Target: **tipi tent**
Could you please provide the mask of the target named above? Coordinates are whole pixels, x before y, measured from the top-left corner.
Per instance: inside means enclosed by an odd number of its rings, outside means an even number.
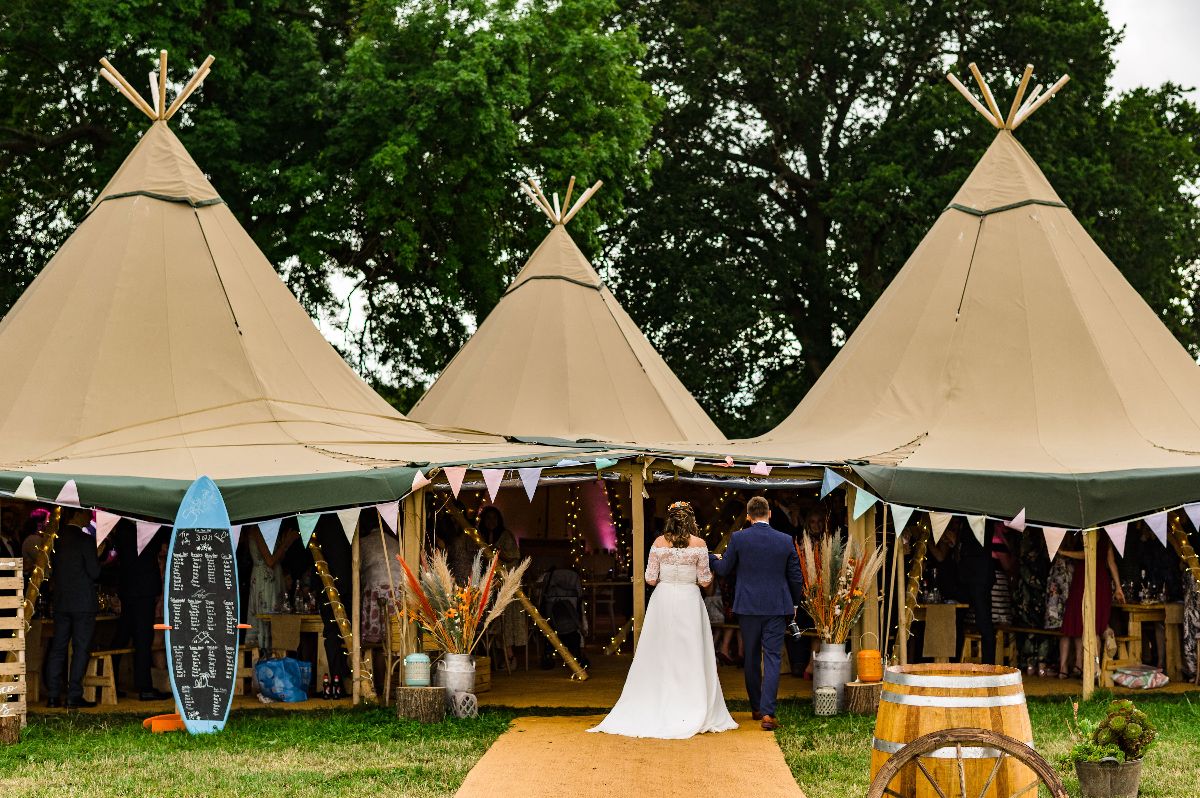
[[[1200,368],[1083,229],[1012,132],[1066,80],[1021,107],[1018,97],[1006,119],[985,88],[988,109],[967,96],[999,131],[988,150],[900,272],[794,412],[768,435],[738,445],[763,456],[851,463],[872,490],[889,502],[1010,517],[1026,507],[1029,520],[1078,529],[1200,499]]]
[[[39,498],[53,499],[66,480],[75,479],[84,503],[162,518],[172,516],[188,482],[205,473],[220,482],[235,521],[277,513],[393,499],[409,490],[417,464],[522,458],[548,453],[539,447],[510,444],[500,437],[427,426],[404,418],[377,395],[328,344],[167,125],[169,117],[207,73],[210,58],[168,110],[162,88],[151,108],[106,61],[102,74],[154,121],[72,234],[0,324],[0,487],[8,491],[31,475]]]
[[[556,194],[552,205],[538,189],[533,199],[552,221],[552,229],[509,286],[496,306],[411,411],[409,417],[430,423],[523,436],[632,443],[724,440],[719,430],[626,313],[564,227],[598,187],[596,183],[565,213],[561,212]],[[570,205],[570,185],[562,207]]]

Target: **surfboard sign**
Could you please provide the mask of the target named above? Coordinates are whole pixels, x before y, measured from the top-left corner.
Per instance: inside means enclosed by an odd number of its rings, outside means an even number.
[[[165,643],[171,687],[182,722],[190,734],[214,733],[224,728],[232,702],[238,658],[240,612],[237,570],[229,516],[217,485],[204,475],[190,485],[179,508],[167,554],[164,591]]]

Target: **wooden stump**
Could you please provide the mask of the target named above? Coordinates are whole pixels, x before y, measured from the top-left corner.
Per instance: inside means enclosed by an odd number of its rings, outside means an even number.
[[[447,707],[445,687],[415,687],[399,686],[397,690],[397,714],[399,718],[412,719],[425,723],[439,722],[444,719]]]
[[[476,670],[475,671],[475,686],[473,692],[476,694],[487,692],[491,689],[491,679],[492,663],[490,657],[478,656],[475,659]]]
[[[20,739],[21,721],[21,715],[0,715],[0,745],[12,745],[18,743]]]
[[[853,714],[876,714],[882,691],[882,682],[863,682],[853,681],[845,683],[845,699],[847,711]]]

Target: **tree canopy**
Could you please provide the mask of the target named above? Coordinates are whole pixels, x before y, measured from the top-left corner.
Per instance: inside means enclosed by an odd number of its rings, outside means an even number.
[[[768,430],[796,405],[912,251],[991,140],[992,132],[944,80],[977,61],[1004,106],[1026,62],[1043,82],[1069,71],[1073,82],[1017,134],[1088,231],[1186,346],[1200,351],[1195,315],[1200,248],[1200,115],[1177,85],[1113,94],[1110,84],[1118,36],[1096,0],[724,0],[525,0],[188,0],[167,5],[149,0],[11,0],[0,12],[0,257],[5,273],[0,308],[9,308],[71,230],[142,131],[146,121],[97,77],[97,57],[107,55],[138,86],[160,47],[170,50],[176,87],[209,51],[217,57],[212,77],[171,123],[229,205],[313,314],[338,311],[331,283],[355,285],[366,307],[366,325],[344,353],[405,410],[455,352],[547,229],[540,213],[517,192],[517,179],[532,170],[552,190],[572,176],[606,185],[570,226],[577,241],[595,259],[624,305],[726,433],[741,436]]]

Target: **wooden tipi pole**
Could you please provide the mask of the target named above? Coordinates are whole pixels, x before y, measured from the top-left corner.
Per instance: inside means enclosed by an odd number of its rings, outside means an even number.
[[[1082,532],[1084,547],[1084,586],[1082,598],[1083,648],[1083,697],[1085,701],[1090,698],[1096,688],[1098,641],[1096,630],[1097,539],[1098,529],[1089,529]]]

